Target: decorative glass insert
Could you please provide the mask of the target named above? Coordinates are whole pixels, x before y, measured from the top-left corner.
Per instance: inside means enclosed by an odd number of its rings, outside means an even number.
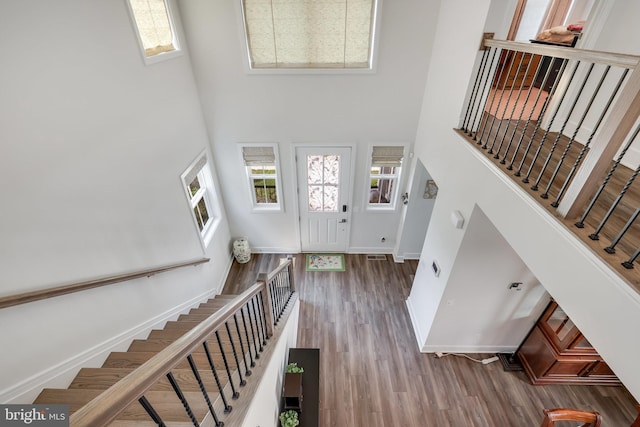
[[[307,162],[308,210],[312,212],[337,212],[339,203],[338,198],[338,190],[340,181],[339,177],[340,173],[340,155],[307,155]]]
[[[375,0],[243,0],[245,25],[251,68],[371,68],[372,46],[375,11]]]
[[[163,53],[177,50],[177,45],[165,0],[129,0],[130,7],[134,18],[138,34],[146,57],[151,57]]]

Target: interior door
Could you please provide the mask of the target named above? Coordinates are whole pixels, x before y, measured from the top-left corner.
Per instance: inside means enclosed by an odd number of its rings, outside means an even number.
[[[348,203],[350,185],[350,147],[297,147],[296,152],[297,165],[301,242],[301,248],[303,252],[345,252],[348,244],[350,207]]]

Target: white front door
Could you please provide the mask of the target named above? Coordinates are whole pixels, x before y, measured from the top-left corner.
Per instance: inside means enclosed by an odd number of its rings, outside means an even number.
[[[300,218],[301,246],[302,252],[345,252],[348,244],[349,228],[348,222],[350,209],[348,205],[350,173],[350,147],[297,147],[296,152],[298,179],[299,206]]]

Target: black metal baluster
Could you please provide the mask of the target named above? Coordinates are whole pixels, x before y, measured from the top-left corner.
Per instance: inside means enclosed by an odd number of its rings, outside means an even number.
[[[263,307],[261,299],[261,293],[257,293],[255,299],[257,307],[258,314],[261,321],[261,323],[263,334],[264,341],[263,343],[266,347],[267,343],[266,340],[270,339],[267,335],[266,330],[267,330],[266,323],[266,316]]]
[[[225,324],[225,328],[227,332],[228,338],[229,338],[233,356],[236,363],[238,375],[240,380],[239,384],[240,386],[244,386],[246,385],[246,381],[243,377],[241,371],[241,367],[237,353],[236,349],[231,332],[231,331],[228,325],[228,321],[226,321]]]
[[[567,188],[582,159],[601,124],[605,116],[612,104],[629,70],[626,68],[610,96],[607,103],[603,109],[600,116],[595,125],[594,128],[587,141],[582,148],[564,182],[555,201],[551,204],[554,208],[559,206],[559,202]],[[611,67],[607,66],[607,73]],[[604,78],[600,82],[601,85]]]
[[[236,330],[238,336],[242,357],[242,359],[245,365],[245,375],[246,377],[251,376],[252,372],[249,368],[249,363],[248,365],[246,353],[244,349],[242,336],[241,332],[237,318],[236,313],[233,314],[233,319],[235,324]]]
[[[251,351],[252,345],[251,347],[251,342],[249,336],[247,325],[243,309],[242,307],[240,310],[243,325],[247,342],[249,355],[251,363],[251,367],[255,367],[255,364],[252,352]],[[257,351],[254,346],[254,350],[257,356]]]
[[[552,184],[556,177],[579,131],[601,87],[610,67],[608,67],[605,72],[596,88],[592,94],[592,96],[587,106],[584,111],[582,116],[577,125],[572,136],[568,142],[550,178],[546,188],[540,197],[544,199],[548,199],[548,193]],[[583,81],[575,100],[559,133],[552,148],[552,153],[555,148],[563,133],[564,129],[570,118],[581,96],[595,64],[591,63],[586,76]]]
[[[258,295],[259,301],[258,300],[259,307],[261,310],[264,321],[265,329],[266,327],[266,322],[267,322],[265,306],[263,296],[261,291]],[[270,337],[267,332],[266,337],[267,341],[268,340],[272,337]]]
[[[239,396],[239,392],[236,389],[232,376],[232,375],[221,340],[218,332],[216,329],[215,334],[221,354],[225,368],[232,390],[232,398],[236,400]]]
[[[472,125],[469,134],[469,136],[473,135],[473,140],[477,141],[478,131],[474,133],[473,131],[476,127],[476,123],[479,115],[480,121],[477,126],[480,127],[480,123],[487,123],[485,119],[483,122],[484,113],[489,99],[489,95],[485,96],[486,90],[491,87],[491,71],[493,67],[498,49],[494,49],[492,58],[491,63],[487,70],[487,74],[485,82],[483,85],[482,92],[481,96],[479,100],[479,105],[484,98],[484,104],[478,106],[476,110]],[[483,125],[484,130],[484,124]]]
[[[564,59],[560,70],[556,77],[551,89],[544,102],[538,119],[532,133],[517,171],[513,175],[519,177],[521,173],[528,154],[533,143],[537,132],[540,128],[544,117],[553,97],[559,86],[560,78],[564,71],[569,60]],[[522,182],[529,183],[528,177],[525,177]],[[528,173],[530,174],[534,162],[533,160]],[[552,118],[552,123],[558,110],[557,109]],[[546,138],[546,132],[542,138]],[[534,155],[534,160],[537,155]],[[552,60],[556,58],[552,58]]]
[[[277,296],[275,292],[275,287],[273,282],[272,281],[269,285],[269,289],[271,296],[271,302],[274,315],[274,323],[276,323],[277,324],[279,317],[278,303]]]
[[[625,194],[634,181],[640,171],[640,164],[634,171],[630,177],[625,184],[625,185],[612,204],[602,220],[596,229],[595,232],[588,236],[593,240],[599,240],[599,234],[608,220],[611,216],[613,212],[618,205]]]
[[[614,173],[629,148],[633,143],[635,139],[640,132],[640,123],[636,128],[631,138],[627,142],[615,161],[612,167],[609,171],[603,182],[600,186],[587,208],[575,226],[583,229],[585,220]],[[630,184],[628,181],[623,190],[625,192],[631,184],[636,175],[640,172],[640,165],[634,172],[633,178]]]
[[[141,396],[138,401],[153,421],[160,427],[166,427],[166,425],[163,421],[160,416],[157,412],[152,406],[145,396]]]
[[[257,345],[259,344],[259,338],[257,341],[252,317],[249,302],[247,302],[247,315],[251,329],[252,339],[253,337],[253,343],[255,351],[255,358],[256,360],[260,358],[260,354],[258,353],[262,351],[261,345]]]
[[[488,52],[486,49],[482,54],[482,58],[480,61],[480,65],[476,74],[476,79],[473,83],[473,89],[471,89],[471,94],[469,97],[469,102],[467,105],[467,111],[464,115],[464,119],[462,121],[462,125],[461,129],[465,132],[467,132],[467,127],[469,124],[468,120],[471,118],[472,105],[476,103],[476,97],[478,94],[479,87],[478,84],[480,81],[480,77],[484,71],[484,66],[486,65],[486,61]]]
[[[510,60],[509,71],[508,71],[503,84],[499,101],[496,111],[496,116],[494,116],[494,122],[499,112],[499,110],[502,105],[502,99],[504,95],[506,88],[507,82],[515,64],[515,60]],[[513,92],[513,87],[511,87],[507,101],[506,101],[502,115],[502,119],[499,120],[499,125],[497,129],[491,145],[488,151],[489,154],[493,154],[493,148],[495,144],[497,137],[501,127],[504,116],[508,107],[509,100]],[[488,140],[490,138],[491,134],[491,130],[493,126],[493,121],[492,126],[489,130]],[[519,68],[522,62],[523,55],[521,58],[520,62]],[[515,55],[517,52],[513,51],[509,51]],[[487,141],[483,147],[486,148],[488,141]]]
[[[640,214],[640,208],[637,208],[625,225],[609,246],[604,249],[607,253],[611,254],[615,254],[615,247],[620,241],[624,235],[628,230]]]
[[[188,355],[187,358],[188,362],[200,389],[211,414],[214,420],[216,427],[222,427],[225,425],[218,418],[216,413],[211,402],[204,384],[198,370],[192,357],[192,355]]]
[[[634,264],[633,264],[640,254],[640,248],[638,248],[631,257],[630,259],[622,263],[621,263],[624,267],[628,269],[632,269],[634,268]]]
[[[528,89],[519,115],[508,143],[505,152],[501,161],[500,162],[502,165],[506,164],[506,160],[511,147],[518,129],[518,126],[521,121],[526,109],[526,107],[533,89],[534,85],[532,83]],[[523,90],[525,81],[529,73],[530,68],[533,61],[536,55],[531,54],[530,60],[528,64],[527,68],[525,72],[525,76],[522,80],[520,88],[520,92]],[[542,61],[539,61],[534,74],[533,73],[534,79],[538,73],[542,64]],[[512,112],[512,116],[515,111],[517,103],[514,103],[513,111]],[[523,135],[526,130],[526,125],[522,131]],[[533,112],[535,105],[535,103],[532,107],[531,112]]]
[[[256,324],[258,332],[258,337],[261,342],[262,346],[266,346],[266,339],[265,334],[264,323],[260,311],[256,305],[256,295],[251,300],[251,304],[253,308],[254,314],[256,318]],[[263,347],[261,347],[261,351],[263,351]],[[262,337],[259,336],[262,335]]]
[[[513,166],[518,153],[526,135],[526,131],[532,119],[537,105],[543,92],[542,88],[544,88],[551,73],[552,67],[548,66],[542,82],[536,96],[536,98],[530,112],[515,149],[513,156],[507,170],[513,170]],[[536,77],[544,61],[549,57],[550,65],[554,58],[552,57],[543,56],[540,61],[536,73]],[[542,118],[548,101],[550,97],[548,95],[543,104],[540,115],[538,118],[538,123]],[[523,161],[528,153],[528,148],[530,147],[531,143],[530,143],[523,157]],[[514,174],[516,176],[520,176],[519,171]],[[531,84],[530,90],[534,87]],[[525,105],[526,107],[526,100]]]
[[[530,59],[526,68],[525,74],[521,81],[520,87],[517,91],[517,95],[513,105],[511,113],[509,116],[505,130],[502,136],[494,157],[495,159],[499,159],[501,150],[505,140],[506,136],[511,125],[513,121],[513,116],[515,112],[517,104],[520,98],[525,79],[528,74],[532,56],[534,55],[531,54]],[[511,87],[509,98],[507,103],[505,106],[505,114],[514,91],[515,81],[518,77],[524,61],[524,59],[527,54],[523,53],[521,57],[519,65],[514,78],[514,83]],[[506,116],[503,115],[503,121]],[[517,129],[517,123],[516,126]]]
[[[168,372],[166,376],[168,379],[174,391],[181,402],[187,414],[195,427],[199,427],[199,424],[184,395],[176,381],[171,372]]]
[[[491,124],[488,131],[488,139],[491,134],[491,130],[495,121],[496,116],[491,114],[491,111],[493,111],[493,106],[497,96],[499,82],[501,79],[506,67],[501,67],[498,73],[498,78],[491,80],[490,87],[493,87],[494,89],[493,95],[492,95],[487,117],[483,124],[479,139],[477,144],[482,146],[483,150],[487,148],[486,142],[482,145],[482,140],[486,126],[489,120],[488,116],[491,115],[492,119],[491,120]],[[500,49],[500,57],[507,51]],[[500,106],[500,100],[496,108],[496,112]],[[500,60],[498,60],[498,67],[500,67]]]
[[[228,404],[228,402],[225,396],[222,385],[220,380],[212,357],[207,343],[206,340],[203,344],[204,349],[217,386],[222,400],[225,408],[223,412],[228,413],[232,411],[232,406]]]
[[[468,122],[471,116],[472,107],[475,103],[475,100],[479,90],[479,83],[481,79],[481,75],[484,73],[484,69],[488,55],[489,48],[484,50],[480,65],[479,65],[474,84],[472,91],[463,122],[462,129],[466,134],[467,130]]]
[[[549,133],[555,119],[565,99],[566,95],[575,75],[580,64],[580,61],[577,62],[570,77],[569,82],[566,86],[564,91],[553,115],[552,116],[547,128],[544,133],[540,143],[530,165],[529,169],[525,177],[522,181],[525,183],[529,183],[529,178],[531,174],[540,152]],[[532,190],[537,191],[537,186],[533,185]],[[555,81],[557,85],[559,79]],[[543,120],[539,120],[539,124],[540,122]]]

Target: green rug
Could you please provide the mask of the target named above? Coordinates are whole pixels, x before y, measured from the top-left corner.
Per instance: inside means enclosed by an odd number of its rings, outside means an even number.
[[[345,271],[345,263],[343,254],[306,254],[306,271],[324,271],[341,272]]]

